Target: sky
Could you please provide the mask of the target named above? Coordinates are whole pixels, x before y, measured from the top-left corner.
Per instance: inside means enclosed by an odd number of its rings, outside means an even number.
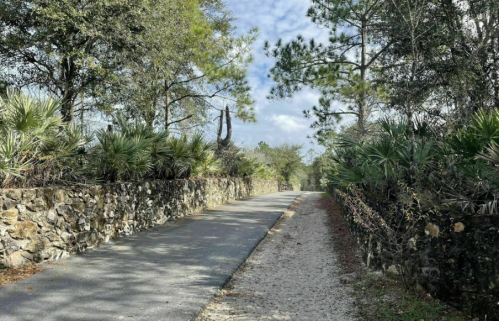
[[[273,146],[285,143],[302,144],[304,153],[311,149],[319,152],[323,149],[306,137],[314,133],[310,127],[312,120],[304,119],[303,110],[310,109],[318,103],[319,93],[306,88],[295,95],[292,99],[279,101],[269,101],[267,97],[273,84],[273,80],[266,77],[275,60],[266,57],[263,49],[266,39],[273,45],[280,38],[287,42],[301,35],[307,39],[314,38],[320,41],[326,42],[328,37],[328,31],[320,28],[311,22],[306,13],[310,5],[310,0],[226,0],[227,5],[237,19],[236,23],[238,33],[246,33],[253,27],[259,27],[260,35],[253,48],[254,62],[249,73],[249,83],[253,90],[253,97],[256,102],[255,107],[257,124],[250,124],[235,120],[234,129],[234,138],[236,142],[248,147],[254,146],[262,140]]]

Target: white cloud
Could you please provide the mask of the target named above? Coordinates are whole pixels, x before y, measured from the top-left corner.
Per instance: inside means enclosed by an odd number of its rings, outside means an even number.
[[[263,48],[266,39],[271,44],[275,44],[279,38],[286,42],[295,38],[300,34],[307,38],[314,38],[318,41],[327,42],[328,36],[328,30],[319,28],[306,17],[306,13],[311,4],[311,0],[226,0],[227,5],[233,12],[237,19],[236,23],[239,33],[245,33],[255,26],[260,29],[260,36],[254,46],[253,54],[255,58],[249,73],[249,82],[253,89],[253,97],[256,101],[255,108],[258,124],[246,124],[237,120],[234,127],[235,140],[250,147],[261,141],[274,145],[285,143],[303,144],[305,149],[313,148],[320,150],[321,148],[313,145],[307,137],[314,133],[310,127],[311,121],[303,117],[303,110],[308,109],[317,104],[319,95],[316,91],[306,89],[296,94],[292,100],[270,101],[266,99],[273,84],[272,80],[267,77],[269,70],[274,64],[274,60],[265,56]]]
[[[305,123],[304,125],[303,119],[292,116],[286,115],[272,115],[271,120],[282,132],[287,133],[298,133],[302,134],[306,132],[308,127]]]

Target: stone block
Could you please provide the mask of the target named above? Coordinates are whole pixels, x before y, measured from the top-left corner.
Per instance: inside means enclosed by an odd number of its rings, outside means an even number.
[[[33,201],[25,204],[27,209],[34,212],[41,211],[45,209],[46,208],[46,204],[43,198],[37,198]]]
[[[60,229],[64,229],[65,225],[65,221],[63,217],[58,217],[57,219],[56,226],[60,228]]]
[[[15,225],[10,231],[11,238],[12,237],[18,239],[32,239],[37,233],[38,229],[38,225],[32,222],[28,221],[26,222],[22,222]]]
[[[16,252],[20,250],[21,247],[18,242],[13,239],[9,236],[5,236],[1,238],[0,237],[0,242],[3,244],[4,248],[6,254],[11,254]]]
[[[34,237],[33,238],[30,242],[24,249],[29,252],[31,253],[35,253],[42,250],[47,247],[50,247],[50,244],[48,240],[40,235],[38,235]]]
[[[58,215],[63,216],[64,219],[68,222],[73,222],[77,220],[77,216],[73,210],[69,205],[63,204],[64,205],[59,205],[56,207],[56,211]]]
[[[18,206],[17,204],[17,209],[18,209],[20,214],[23,214],[27,212],[27,209],[25,205],[19,204]]]
[[[54,193],[54,202],[57,203],[64,203],[66,200],[66,191],[63,189],[56,189]]]
[[[3,211],[0,215],[0,217],[4,223],[11,225],[15,224],[17,222],[19,214],[19,210],[16,208],[11,208],[11,209]]]
[[[79,199],[73,199],[73,203],[72,206],[74,210],[80,212],[81,214],[84,210],[85,209],[85,205],[83,201]]]
[[[57,222],[58,218],[58,216],[55,210],[53,209],[52,209],[48,211],[47,216],[47,222],[51,224],[55,224]]]
[[[21,267],[27,264],[28,262],[26,258],[22,256],[23,255],[19,252],[15,252],[15,253],[6,256],[4,262],[5,266],[11,268],[16,268]]]
[[[36,194],[37,194],[35,189],[27,189],[29,190],[24,190],[22,194],[23,194],[21,201],[22,204],[26,204],[31,202],[35,200],[36,198]]]
[[[3,204],[2,209],[7,210],[12,209],[10,208],[15,208],[18,204],[18,202],[14,200],[12,200],[8,198],[4,198],[3,200]]]
[[[21,200],[22,196],[22,194],[21,190],[17,189],[8,189],[2,191],[5,196],[10,199],[18,201]]]

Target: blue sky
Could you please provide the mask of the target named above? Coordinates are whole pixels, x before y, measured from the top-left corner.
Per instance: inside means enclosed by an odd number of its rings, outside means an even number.
[[[318,151],[322,150],[321,146],[314,145],[306,136],[314,133],[310,126],[312,121],[304,118],[302,111],[308,109],[317,104],[319,96],[317,92],[307,89],[297,93],[293,99],[284,101],[270,101],[266,99],[273,84],[272,80],[267,78],[268,71],[273,65],[273,59],[266,57],[263,50],[264,42],[267,40],[272,44],[281,38],[286,42],[301,34],[307,39],[312,38],[326,42],[328,37],[328,30],[321,29],[311,22],[306,16],[306,12],[310,5],[310,0],[226,0],[227,5],[232,11],[237,19],[236,23],[239,33],[246,33],[253,27],[258,27],[260,31],[260,36],[253,49],[255,60],[249,75],[249,82],[253,89],[253,97],[256,101],[255,109],[258,123],[254,124],[246,124],[237,120],[234,129],[234,137],[237,143],[252,147],[262,140],[274,146],[283,143],[304,144],[303,153],[312,148]]]

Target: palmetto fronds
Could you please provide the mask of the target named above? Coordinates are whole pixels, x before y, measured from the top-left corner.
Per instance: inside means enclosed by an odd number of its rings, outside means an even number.
[[[0,99],[0,176],[5,181],[14,176],[21,178],[25,181],[32,179],[28,173],[42,167],[49,161],[62,158],[74,152],[84,144],[84,140],[74,124],[64,124],[61,118],[57,113],[60,107],[60,102],[49,98],[45,99],[36,99],[21,93],[9,92],[5,97]]]
[[[165,131],[155,131],[151,127],[136,121],[131,123],[119,112],[115,118],[118,130],[112,133],[102,130],[97,132],[98,143],[91,151],[92,157],[90,168],[94,175],[105,181],[132,180],[147,178],[153,179],[160,178],[187,178],[191,176],[206,176],[215,175],[219,170],[219,161],[215,156],[213,144],[207,141],[202,133],[198,133],[190,138],[184,135],[169,137]]]

